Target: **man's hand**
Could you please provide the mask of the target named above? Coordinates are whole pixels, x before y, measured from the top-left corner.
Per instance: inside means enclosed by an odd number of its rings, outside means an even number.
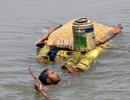
[[[41,83],[37,82],[35,82],[34,86],[36,90],[40,92],[44,97],[46,97],[47,100],[51,100],[50,96],[43,91],[43,87]]]
[[[34,86],[36,90],[40,90],[38,89],[43,90],[42,84],[38,82],[35,82]]]

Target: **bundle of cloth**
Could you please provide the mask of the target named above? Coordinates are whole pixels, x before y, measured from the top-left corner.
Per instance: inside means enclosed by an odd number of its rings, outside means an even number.
[[[60,67],[66,70],[68,70],[68,72],[84,71],[86,71],[90,68],[91,64],[95,63],[96,60],[100,54],[107,46],[106,46],[109,41],[110,40],[119,33],[120,33],[122,28],[121,24],[118,25],[114,27],[105,25],[92,20],[94,29],[94,33],[96,41],[96,48],[92,50],[84,52],[75,51],[74,48],[74,39],[72,27],[73,22],[77,19],[75,19],[68,22],[63,25],[61,25],[53,27],[50,28],[47,33],[43,33],[45,34],[40,38],[37,40],[36,44],[38,48],[37,58],[36,56],[36,58],[38,62],[43,63],[48,63],[64,61],[66,62]]]

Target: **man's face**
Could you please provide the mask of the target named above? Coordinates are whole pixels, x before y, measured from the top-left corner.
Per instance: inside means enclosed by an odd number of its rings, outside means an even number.
[[[48,78],[53,81],[61,80],[60,79],[60,78],[57,72],[53,71],[54,70],[50,70],[46,73],[48,74]]]

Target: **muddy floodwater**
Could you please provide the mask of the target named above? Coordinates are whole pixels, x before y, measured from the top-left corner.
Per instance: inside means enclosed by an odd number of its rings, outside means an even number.
[[[38,76],[40,72],[46,68],[54,69],[59,73],[61,77],[70,77],[63,81],[57,86],[48,86],[44,88],[52,98],[52,100],[130,100],[130,4],[130,0],[0,0],[0,100],[43,100],[45,99],[41,96],[34,90],[33,85],[34,81],[32,79],[30,75],[27,71],[28,67],[31,66]],[[107,25],[115,25],[121,22],[124,28],[122,33],[115,38],[111,42],[110,48],[103,52],[97,62],[92,66],[90,70],[84,73],[77,73],[73,75],[70,75],[66,72],[60,69],[61,63],[49,65],[40,64],[35,61],[36,53],[36,49],[35,42],[42,34],[42,29],[46,30],[46,27],[53,25],[61,24],[72,19],[81,16],[86,16],[94,19],[99,22],[104,23]]]

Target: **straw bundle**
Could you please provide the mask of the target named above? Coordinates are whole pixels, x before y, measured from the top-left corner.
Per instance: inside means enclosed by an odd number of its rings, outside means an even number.
[[[114,28],[107,26],[106,26],[102,24],[95,22],[94,23],[94,34],[95,32],[96,41],[98,41],[102,39],[107,36],[109,32]]]
[[[61,27],[56,30],[50,34],[47,41],[47,45],[54,46],[58,47],[63,48],[73,49],[73,36],[72,27],[72,23],[75,21],[73,20],[65,24]],[[93,23],[94,27],[94,30],[96,41],[98,41],[104,38],[105,37],[107,37],[108,33],[114,28],[101,24],[94,21]]]

